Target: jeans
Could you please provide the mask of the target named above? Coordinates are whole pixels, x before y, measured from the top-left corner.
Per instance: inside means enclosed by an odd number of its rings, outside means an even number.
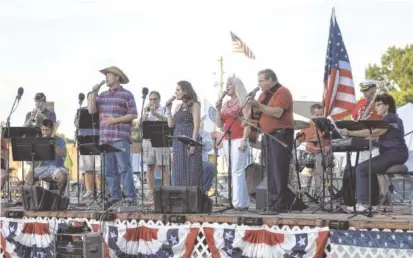
[[[123,189],[125,193],[128,198],[136,198],[136,189],[134,185],[133,175],[132,170],[130,159],[130,145],[129,141],[122,140],[120,141],[113,142],[109,144],[121,150],[120,152],[109,153],[105,154],[105,157],[102,153],[101,156],[102,162],[104,159],[105,167],[105,171],[104,169],[106,179],[109,189],[110,201],[118,201],[122,199],[120,185],[120,179],[123,183]]]
[[[380,154],[378,156],[372,157],[371,162],[371,194],[372,205],[377,205],[378,203],[379,189],[378,184],[377,173],[382,172],[394,165],[403,164],[407,161],[408,157],[408,153],[407,149],[405,150],[390,150]],[[369,204],[369,159],[359,164],[356,168],[356,186],[357,202],[364,204]]]
[[[203,161],[203,191],[207,193],[210,190],[212,183],[214,175],[214,164],[208,161]]]

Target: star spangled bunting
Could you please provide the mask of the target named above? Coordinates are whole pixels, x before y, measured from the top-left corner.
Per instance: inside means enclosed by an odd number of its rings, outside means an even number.
[[[350,115],[355,106],[356,99],[355,98],[355,92],[352,77],[352,72],[349,58],[335,14],[335,10],[333,8],[330,24],[329,36],[326,57],[324,80],[324,86],[323,103],[325,116],[331,116],[334,120],[338,120]]]
[[[267,226],[244,226],[220,224],[214,224],[204,223],[202,228],[209,248],[213,258],[230,257],[241,257],[245,258],[260,257],[321,257],[324,252],[328,238],[328,228],[320,228],[287,232],[289,231],[276,230]]]
[[[251,49],[237,36],[232,32],[230,31],[232,42],[232,52],[237,53],[242,53],[247,57],[251,59],[255,59],[255,56]]]
[[[377,256],[388,257],[413,257],[413,232],[402,232],[380,231],[369,231],[347,230],[331,230],[330,233],[331,255],[334,256],[339,253],[343,253],[343,250],[349,251],[349,253],[365,253],[371,251]]]

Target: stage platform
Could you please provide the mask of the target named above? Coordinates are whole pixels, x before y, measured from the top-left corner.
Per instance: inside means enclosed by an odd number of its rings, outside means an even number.
[[[267,215],[260,215],[253,207],[249,211],[243,212],[232,210],[228,210],[224,212],[219,211],[224,207],[214,207],[214,211],[210,214],[182,214],[187,222],[196,223],[204,223],[202,222],[237,224],[240,218],[262,218],[264,224],[269,226],[278,225],[282,225],[304,227],[329,227],[331,222],[344,221],[348,221],[350,227],[358,229],[374,229],[407,230],[413,230],[413,215],[410,215],[410,205],[406,203],[393,206],[393,212],[388,211],[391,206],[382,206],[379,212],[374,212],[372,217],[367,217],[363,215],[359,215],[350,219],[351,213],[318,211],[313,213],[318,207],[317,205],[312,205],[306,210],[299,212],[282,213],[278,215],[271,216]],[[65,211],[23,211],[23,207],[6,207],[2,204],[1,217],[6,217],[10,211],[22,211],[25,217],[30,218],[77,218],[94,219],[99,220],[106,211],[94,210],[89,210],[78,208]],[[147,220],[168,222],[169,218],[172,214],[161,214],[148,211],[150,205],[143,208],[137,208],[138,212],[110,212],[115,219],[122,220]]]

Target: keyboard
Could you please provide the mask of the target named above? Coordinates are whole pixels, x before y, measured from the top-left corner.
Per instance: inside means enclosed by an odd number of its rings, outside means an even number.
[[[362,151],[369,150],[369,140],[364,138],[351,137],[353,138],[341,139],[336,139],[332,140],[332,148],[334,152],[338,152],[357,151]],[[376,140],[375,142],[373,139],[372,143],[372,147],[379,147],[379,145]]]

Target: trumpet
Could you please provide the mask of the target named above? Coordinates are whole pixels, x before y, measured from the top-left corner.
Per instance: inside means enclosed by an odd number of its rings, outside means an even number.
[[[41,112],[40,109],[36,109],[34,113],[34,111],[32,111],[32,116],[30,118],[30,125],[33,127],[35,127],[37,124],[39,113]]]

